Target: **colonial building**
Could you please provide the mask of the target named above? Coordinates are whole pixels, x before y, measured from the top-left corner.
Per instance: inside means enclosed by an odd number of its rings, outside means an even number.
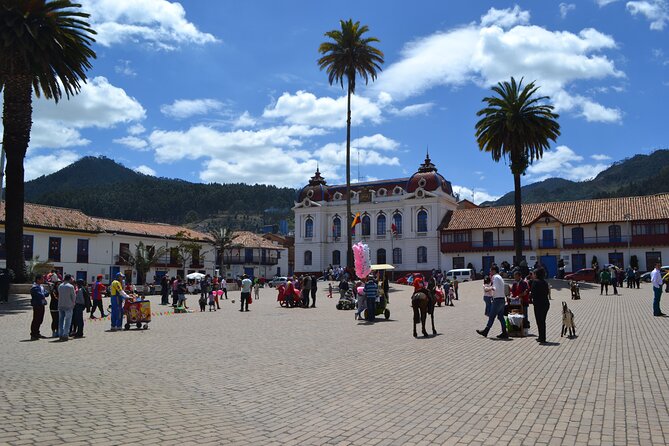
[[[238,231],[233,233],[232,243],[224,251],[222,260],[224,271],[221,272],[228,278],[235,278],[247,273],[250,277],[267,278],[288,274],[288,249],[280,244],[248,231]]]
[[[530,267],[536,262],[541,263],[552,277],[556,275],[559,261],[563,261],[567,272],[591,266],[594,255],[599,265],[614,264],[621,267],[630,265],[631,256],[636,256],[639,269],[643,271],[652,269],[656,261],[669,260],[669,194],[647,196],[526,204],[522,206],[523,244],[523,254]],[[441,226],[441,242],[442,264],[445,269],[466,267],[470,264],[477,270],[487,271],[493,262],[500,264],[503,260],[513,264],[514,250],[513,232],[515,215],[514,206],[488,207],[469,207],[448,211]]]
[[[373,263],[390,263],[396,267],[396,272],[409,271],[426,271],[441,267],[439,226],[447,212],[455,210],[457,205],[450,183],[437,170],[428,155],[415,174],[405,178],[351,184],[352,215],[360,213],[361,223],[354,228],[354,242],[363,241],[369,245]],[[295,219],[295,272],[321,272],[329,266],[345,266],[348,223],[346,212],[346,185],[329,186],[318,170],[306,186],[300,190],[294,207]]]

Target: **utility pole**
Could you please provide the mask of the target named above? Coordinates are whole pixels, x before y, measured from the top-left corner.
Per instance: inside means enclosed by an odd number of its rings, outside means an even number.
[[[0,141],[0,201],[3,201],[3,190],[4,178],[5,158],[5,154],[4,145],[3,141]]]

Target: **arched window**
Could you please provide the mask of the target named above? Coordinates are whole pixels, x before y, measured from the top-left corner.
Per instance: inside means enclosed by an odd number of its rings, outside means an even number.
[[[618,225],[611,225],[608,227],[609,233],[609,242],[612,243],[617,243],[622,241],[621,232],[621,227]]]
[[[417,249],[417,263],[427,263],[427,248],[424,246],[419,246]]]
[[[378,249],[376,255],[378,265],[379,264],[384,264],[387,262],[386,257],[386,250],[384,249]]]
[[[341,221],[340,217],[335,217],[333,220],[333,228],[332,226],[333,237],[338,238],[342,237],[341,236]]]
[[[341,254],[339,250],[334,250],[332,254],[332,265],[337,266],[339,266],[341,262]]]
[[[399,213],[395,213],[393,216],[393,233],[396,235],[401,235],[402,233],[402,215]]]
[[[362,232],[362,236],[370,236],[371,230],[371,221],[369,216],[368,215],[364,215],[361,220]]]
[[[380,214],[377,218],[377,235],[385,235],[386,233],[386,217],[384,214]]]
[[[572,244],[579,245],[584,243],[584,229],[581,227],[576,227],[571,229],[572,243]]]
[[[312,238],[313,236],[313,219],[311,218],[307,218],[305,222],[305,238]]]
[[[420,210],[417,215],[417,232],[422,233],[423,233],[427,232],[428,228],[428,216],[427,211],[423,210]]]
[[[305,266],[309,266],[312,265],[312,252],[309,250],[308,250],[304,252],[304,264]]]
[[[393,264],[402,264],[402,252],[401,248],[394,248],[393,251]]]

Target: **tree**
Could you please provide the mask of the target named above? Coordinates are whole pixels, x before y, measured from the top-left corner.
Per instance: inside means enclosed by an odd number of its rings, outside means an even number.
[[[223,259],[225,249],[229,247],[232,243],[233,233],[229,228],[225,227],[217,227],[209,230],[209,233],[213,240],[214,246],[217,252],[217,256],[216,260],[218,265],[221,276],[225,277],[223,273],[224,268],[223,267],[224,263]]]
[[[142,285],[145,283],[146,275],[152,267],[159,263],[161,259],[167,252],[166,248],[163,245],[157,248],[153,245],[145,245],[141,241],[136,245],[135,254],[129,254],[125,260],[137,270],[137,283]]]
[[[354,23],[350,18],[348,21],[340,20],[341,28],[326,32],[325,36],[332,40],[322,43],[319,47],[319,53],[323,55],[317,62],[321,70],[326,70],[330,85],[337,81],[344,88],[344,77],[347,81],[347,119],[346,148],[346,191],[347,231],[347,267],[353,267],[352,234],[351,224],[352,220],[350,184],[350,157],[351,113],[351,95],[355,94],[356,76],[359,75],[367,84],[370,78],[373,82],[377,76],[377,72],[382,70],[380,65],[384,63],[384,53],[370,44],[380,41],[373,37],[362,37],[370,29],[365,25],[361,26],[359,21]]]
[[[3,116],[3,145],[7,160],[5,216],[7,267],[14,270],[16,282],[23,282],[25,275],[25,266],[23,250],[24,196],[24,167],[23,163],[29,142],[32,124],[32,94],[59,102],[64,92],[68,99],[81,90],[81,83],[86,81],[86,71],[91,68],[90,59],[97,57],[91,48],[94,32],[85,20],[90,15],[77,10],[81,6],[68,0],[3,0],[0,7],[0,92],[4,91]]]
[[[174,236],[179,242],[176,248],[178,260],[183,264],[184,274],[189,260],[192,263],[196,261],[199,263],[204,259],[204,252],[201,252],[201,244],[191,237],[184,231],[180,231]]]
[[[560,127],[557,121],[558,115],[553,112],[554,106],[544,103],[549,97],[536,95],[539,88],[532,82],[522,87],[523,78],[518,82],[512,77],[510,82],[500,82],[491,89],[498,96],[486,97],[481,101],[486,103],[486,107],[477,112],[477,116],[482,116],[475,126],[477,142],[480,150],[490,153],[494,161],[498,162],[502,157],[510,159],[510,166],[514,179],[514,193],[515,219],[514,240],[516,264],[522,260],[523,239],[520,177],[534,160],[543,157],[543,151],[549,149],[549,140],[555,142],[560,133]]]

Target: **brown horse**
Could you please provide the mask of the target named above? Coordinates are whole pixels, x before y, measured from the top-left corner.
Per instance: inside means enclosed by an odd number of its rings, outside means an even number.
[[[434,324],[434,309],[437,298],[426,290],[423,291],[418,291],[412,295],[412,306],[414,315],[413,336],[417,338],[416,324],[421,323],[422,325],[422,333],[425,337],[429,336],[425,328],[426,318],[429,313],[431,317],[433,335],[437,334]]]

